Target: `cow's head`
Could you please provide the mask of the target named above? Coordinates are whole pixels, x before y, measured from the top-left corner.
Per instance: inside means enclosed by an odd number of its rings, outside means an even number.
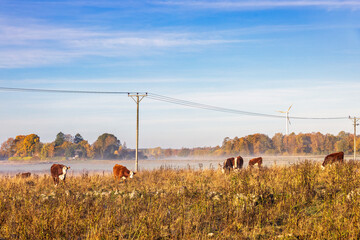
[[[136,173],[137,172],[130,171],[130,176],[128,177],[133,178]]]
[[[63,166],[62,170],[63,174],[66,174],[68,169],[70,169],[70,167],[64,166]]]
[[[223,163],[222,167],[221,165],[221,170],[224,175],[225,173],[230,171],[230,168],[225,164],[227,163]]]

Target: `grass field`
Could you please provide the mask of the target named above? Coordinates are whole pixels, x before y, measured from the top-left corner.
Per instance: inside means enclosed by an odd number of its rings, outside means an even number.
[[[288,166],[257,169],[246,169],[226,175],[214,170],[205,170],[201,171],[164,169],[151,171],[142,171],[126,183],[115,182],[111,175],[76,176],[68,178],[65,186],[61,184],[56,188],[53,183],[49,176],[25,179],[0,177],[0,239],[360,239],[360,164],[356,162],[348,162],[342,165],[334,165],[322,172],[319,163],[305,162]]]

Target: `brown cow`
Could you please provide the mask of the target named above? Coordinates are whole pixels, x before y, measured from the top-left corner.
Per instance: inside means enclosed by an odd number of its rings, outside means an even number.
[[[260,168],[262,164],[262,157],[256,157],[258,158],[254,158],[250,160],[249,161],[249,167],[251,167],[256,166],[256,165]]]
[[[67,170],[71,168],[61,164],[53,164],[51,167],[50,172],[51,170],[51,175],[54,181],[55,185],[58,185],[60,180],[64,181],[65,184],[65,182],[67,171]]]
[[[113,173],[115,181],[118,177],[119,181],[121,179],[126,180],[128,178],[133,178],[133,177],[136,173],[127,169],[126,167],[118,164],[116,164],[113,168]]]
[[[324,169],[326,165],[330,165],[337,162],[342,163],[344,163],[344,152],[336,152],[338,153],[333,153],[326,156],[322,164],[322,169]]]
[[[223,165],[222,172],[225,173],[225,171],[229,171],[228,172],[232,169],[241,169],[243,165],[243,158],[240,156],[239,156],[235,158],[233,157],[226,159]]]
[[[31,174],[30,172],[22,172],[24,173],[20,173],[16,174],[16,177],[27,178],[28,178],[32,175]]]

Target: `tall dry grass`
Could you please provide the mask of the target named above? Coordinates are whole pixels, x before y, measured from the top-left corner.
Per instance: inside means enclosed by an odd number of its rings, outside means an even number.
[[[318,163],[307,161],[287,167],[275,167],[258,169],[246,169],[226,175],[214,170],[195,171],[191,170],[175,170],[167,169],[141,172],[126,183],[115,182],[110,175],[81,176],[68,178],[65,186],[54,187],[51,177],[22,179],[1,177],[0,182],[0,239],[212,239],[360,239],[360,164],[352,161],[342,165],[335,165],[323,171]]]

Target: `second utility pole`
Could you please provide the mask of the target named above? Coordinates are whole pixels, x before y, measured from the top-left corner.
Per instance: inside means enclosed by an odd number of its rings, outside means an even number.
[[[135,164],[135,171],[138,172],[138,154],[139,136],[139,104],[144,97],[147,96],[147,93],[143,94],[135,93],[137,94],[132,94],[128,93],[128,96],[132,98],[135,102],[137,105],[137,117],[136,134],[136,147]]]
[[[349,115],[349,119],[353,119],[354,123],[353,122],[354,128],[354,160],[356,160],[356,126],[360,125],[358,123],[356,123],[360,120],[356,118],[357,117],[351,118]]]

